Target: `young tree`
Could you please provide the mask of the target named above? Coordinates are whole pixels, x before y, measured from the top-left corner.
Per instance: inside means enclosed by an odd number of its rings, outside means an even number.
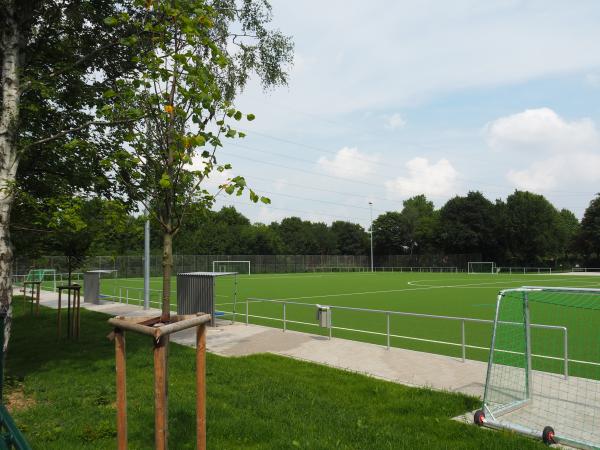
[[[243,88],[251,73],[256,72],[266,87],[286,83],[286,67],[292,58],[292,46],[290,40],[277,31],[270,31],[265,26],[271,20],[269,4],[264,0],[237,2],[233,0],[133,0],[134,15],[122,14],[107,18],[106,23],[117,26],[128,24],[138,32],[126,41],[136,55],[134,61],[140,69],[130,76],[119,79],[104,94],[107,103],[100,109],[101,117],[110,122],[122,116],[144,115],[144,119],[136,122],[123,135],[126,145],[115,159],[106,161],[107,171],[115,162],[118,166],[117,181],[125,186],[131,198],[146,204],[162,229],[163,267],[162,320],[169,321],[171,281],[173,265],[173,237],[178,233],[192,203],[209,208],[214,202],[216,193],[205,189],[206,181],[214,171],[223,172],[232,167],[217,161],[217,149],[221,147],[223,138],[241,138],[245,135],[231,126],[232,121],[253,120],[253,114],[243,115],[233,104],[236,94]],[[219,188],[228,194],[242,195],[247,186],[243,176],[233,176]],[[250,199],[255,202],[269,200],[249,190]]]

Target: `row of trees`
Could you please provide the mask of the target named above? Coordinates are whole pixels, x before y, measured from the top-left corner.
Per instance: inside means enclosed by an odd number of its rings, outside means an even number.
[[[377,251],[386,253],[407,252],[481,253],[483,259],[509,265],[529,265],[554,264],[558,261],[572,258],[597,259],[600,255],[593,249],[600,237],[592,232],[594,221],[600,220],[600,200],[596,198],[587,210],[581,224],[572,212],[565,209],[557,210],[544,196],[524,191],[516,191],[504,201],[498,200],[491,202],[479,192],[471,192],[464,196],[455,196],[438,210],[422,195],[411,198],[404,202],[402,211],[387,213],[377,218],[374,224],[374,235]]]
[[[591,201],[581,222],[568,209],[557,210],[544,196],[517,190],[505,200],[488,201],[479,191],[452,198],[438,210],[423,194],[404,201],[402,210],[383,213],[373,221],[375,255],[402,254],[481,254],[484,259],[507,265],[553,265],[564,262],[595,263],[600,259],[600,195]],[[269,224],[253,223],[233,207],[224,207],[219,211],[210,211],[200,204],[193,204],[174,244],[174,252],[189,254],[325,254],[365,255],[369,253],[369,232],[358,224],[338,220],[328,224],[291,217]],[[72,242],[90,254],[103,255],[139,254],[143,246],[143,224],[146,217],[130,215],[118,202],[96,199],[77,204],[81,215],[78,221],[67,215],[59,221],[56,215],[34,215],[31,208],[23,205],[16,209],[16,216],[35,224],[46,233],[15,225],[15,239],[20,254],[58,253]],[[154,221],[151,229],[152,249],[157,253],[162,244],[159,224]],[[55,238],[57,226],[61,227],[60,239]],[[76,226],[81,222],[88,225],[80,229]]]

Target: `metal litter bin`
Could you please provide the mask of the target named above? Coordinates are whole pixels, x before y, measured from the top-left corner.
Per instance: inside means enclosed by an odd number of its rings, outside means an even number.
[[[187,273],[179,273],[177,276],[177,313],[181,315],[190,314],[195,314],[201,312],[211,314],[211,325],[215,327],[215,281],[217,277],[224,276],[237,276],[237,272],[191,272]],[[236,282],[236,293],[237,291],[237,280]]]
[[[317,320],[320,327],[327,328],[331,328],[331,310],[329,306],[321,305],[317,305]]]

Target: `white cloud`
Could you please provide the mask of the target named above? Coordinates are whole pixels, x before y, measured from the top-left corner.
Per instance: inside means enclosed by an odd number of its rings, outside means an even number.
[[[405,163],[409,173],[408,177],[398,177],[394,180],[388,181],[385,184],[389,194],[395,197],[407,197],[422,194],[433,197],[443,197],[450,196],[456,193],[458,173],[447,159],[441,159],[435,163],[430,164],[427,158],[416,157]]]
[[[349,178],[365,178],[374,173],[376,164],[379,160],[378,155],[371,155],[359,152],[357,148],[344,147],[338,151],[332,159],[325,157],[320,157],[317,163],[318,167],[328,174],[340,177]]]
[[[394,114],[388,117],[387,116],[385,127],[392,130],[403,128],[406,124],[406,122],[399,113],[394,113]]]
[[[537,109],[529,109],[519,113],[499,118],[486,125],[485,130],[486,139],[491,148],[502,150],[549,150],[557,152],[583,150],[597,147],[600,142],[600,137],[593,121],[588,118],[572,121],[568,121],[559,116],[556,112],[549,108],[541,108]]]
[[[589,118],[567,121],[550,108],[528,109],[522,112],[497,119],[487,125],[485,130],[487,141],[490,147],[508,152],[519,151],[523,157],[532,156],[545,156],[544,159],[534,160],[527,168],[512,168],[506,175],[507,180],[516,188],[540,192],[580,183],[595,182],[600,181],[600,174],[597,169],[600,165],[600,135],[594,122]],[[515,158],[516,162],[524,158]]]
[[[566,185],[572,186],[579,183],[597,182],[600,181],[600,173],[597,169],[600,165],[600,153],[583,153],[565,154],[555,155],[547,159],[535,162],[528,168],[523,170],[510,170],[507,175],[507,179],[517,188],[527,190],[539,192],[554,189]]]

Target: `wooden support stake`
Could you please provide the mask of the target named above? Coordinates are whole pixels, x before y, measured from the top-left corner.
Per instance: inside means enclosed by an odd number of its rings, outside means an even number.
[[[67,288],[67,337],[70,338],[72,334],[72,330],[71,309],[71,290]]]
[[[36,316],[39,316],[40,298],[40,289],[41,283],[37,285],[37,290],[36,307]]]
[[[197,389],[197,406],[196,410],[197,428],[197,450],[206,450],[206,379],[205,375],[206,369],[206,362],[205,358],[206,348],[206,328],[205,323],[197,327],[196,346],[196,367]]]
[[[168,374],[167,359],[169,336],[164,336],[154,343],[154,356],[155,384],[154,388],[155,396],[155,450],[167,450],[168,446]]]
[[[57,326],[58,330],[58,339],[60,339],[61,335],[61,305],[62,289],[59,289],[58,302],[58,322]]]
[[[128,445],[127,428],[127,405],[126,382],[126,348],[124,331],[116,327],[114,331],[115,343],[116,377],[117,415],[117,438],[118,450],[126,450]]]
[[[75,291],[76,298],[77,296],[76,315],[76,320],[75,325],[76,331],[75,335],[78,340],[80,336],[80,288]],[[74,302],[75,304],[75,299]]]

